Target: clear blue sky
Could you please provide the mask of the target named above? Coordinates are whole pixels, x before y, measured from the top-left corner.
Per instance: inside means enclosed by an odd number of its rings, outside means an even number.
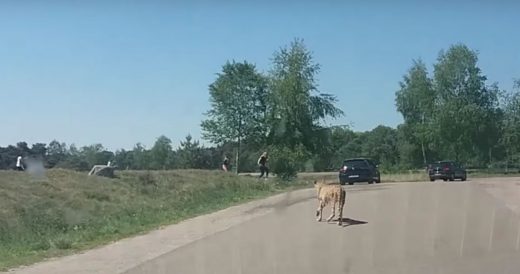
[[[491,82],[498,81],[502,89],[511,89],[513,78],[520,77],[520,5],[510,1],[481,1],[430,1],[426,4],[418,4],[412,1],[367,1],[302,1],[229,1],[159,1],[0,1],[0,147],[20,141],[49,143],[53,138],[80,146],[101,142],[108,149],[131,148],[138,141],[150,147],[159,135],[164,134],[172,139],[175,147],[189,132],[198,140],[203,112],[209,109],[208,86],[227,60],[247,60],[256,64],[260,71],[267,71],[273,52],[297,37],[302,38],[322,66],[318,79],[321,91],[337,95],[340,107],[346,112],[345,117],[331,122],[335,124],[351,124],[355,130],[369,130],[380,124],[396,127],[403,119],[395,110],[394,97],[400,81],[414,58],[422,58],[430,68],[440,50],[461,42],[480,52],[480,66]]]

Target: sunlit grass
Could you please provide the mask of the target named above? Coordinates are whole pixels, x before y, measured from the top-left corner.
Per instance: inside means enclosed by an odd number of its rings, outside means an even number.
[[[188,218],[222,209],[233,205],[289,189],[305,187],[307,183],[299,179],[291,183],[281,183],[273,179],[265,181],[246,176],[238,176],[218,171],[186,170],[168,171],[127,171],[118,173],[118,178],[112,179],[88,176],[84,173],[80,173],[66,170],[53,169],[46,172],[46,177],[35,178],[25,173],[10,171],[0,171],[0,269],[4,270],[10,267],[36,262],[48,257],[65,255],[77,251],[108,243],[115,240],[145,232],[163,225],[175,223]]]

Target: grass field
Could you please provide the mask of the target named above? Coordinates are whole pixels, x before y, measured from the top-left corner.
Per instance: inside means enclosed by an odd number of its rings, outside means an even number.
[[[118,173],[119,178],[113,179],[98,177],[90,177],[83,173],[57,169],[47,170],[46,178],[33,178],[29,174],[12,171],[0,171],[0,269],[5,270],[11,267],[36,262],[48,257],[59,256],[90,248],[156,228],[162,225],[175,223],[184,219],[218,210],[253,199],[263,197],[289,189],[309,186],[308,182],[298,180],[289,184],[278,182],[272,179],[266,181],[246,176],[238,176],[217,171],[184,170],[180,171],[148,172],[127,171]]]
[[[117,173],[118,178],[112,179],[88,176],[84,173],[58,169],[47,170],[45,177],[34,177],[26,173],[11,171],[0,171],[0,270],[5,270],[11,267],[36,262],[49,257],[60,256],[87,249],[151,230],[167,224],[172,224],[188,218],[222,209],[237,204],[288,190],[311,186],[312,179],[321,178],[337,182],[337,173],[299,173],[299,179],[289,183],[283,183],[272,178],[266,181],[250,176],[239,176],[218,171],[187,170],[167,171],[126,171]],[[381,175],[383,183],[406,181],[428,181],[425,172],[410,172],[405,174],[385,174]],[[470,174],[468,178],[497,175]]]

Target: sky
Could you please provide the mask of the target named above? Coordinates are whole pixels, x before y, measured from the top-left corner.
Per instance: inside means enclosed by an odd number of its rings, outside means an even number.
[[[356,131],[370,130],[379,125],[396,126],[403,121],[395,106],[395,94],[403,77],[415,59],[420,58],[427,64],[430,71],[440,51],[460,42],[479,52],[479,64],[489,83],[498,82],[502,89],[511,90],[514,78],[520,78],[520,37],[518,33],[520,4],[513,1],[428,1],[423,4],[415,1],[290,1],[7,1],[0,2],[0,147],[22,141],[48,143],[54,139],[79,146],[101,143],[108,149],[131,149],[138,141],[149,148],[161,134],[171,138],[175,147],[190,133],[196,140],[201,138],[200,123],[210,106],[208,88],[227,60],[253,62],[261,72],[268,72],[273,53],[297,38],[303,39],[322,69],[317,77],[320,91],[337,95],[337,106],[346,113],[342,118],[328,121],[328,125],[349,125]]]

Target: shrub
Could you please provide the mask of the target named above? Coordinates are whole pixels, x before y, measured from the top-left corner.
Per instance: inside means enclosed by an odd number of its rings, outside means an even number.
[[[269,158],[270,167],[272,172],[273,173],[283,180],[288,180],[292,179],[296,177],[298,171],[302,168],[301,163],[305,162],[306,157],[308,154],[303,147],[298,147],[294,149],[290,149],[285,147],[273,147],[269,150],[271,151]]]

